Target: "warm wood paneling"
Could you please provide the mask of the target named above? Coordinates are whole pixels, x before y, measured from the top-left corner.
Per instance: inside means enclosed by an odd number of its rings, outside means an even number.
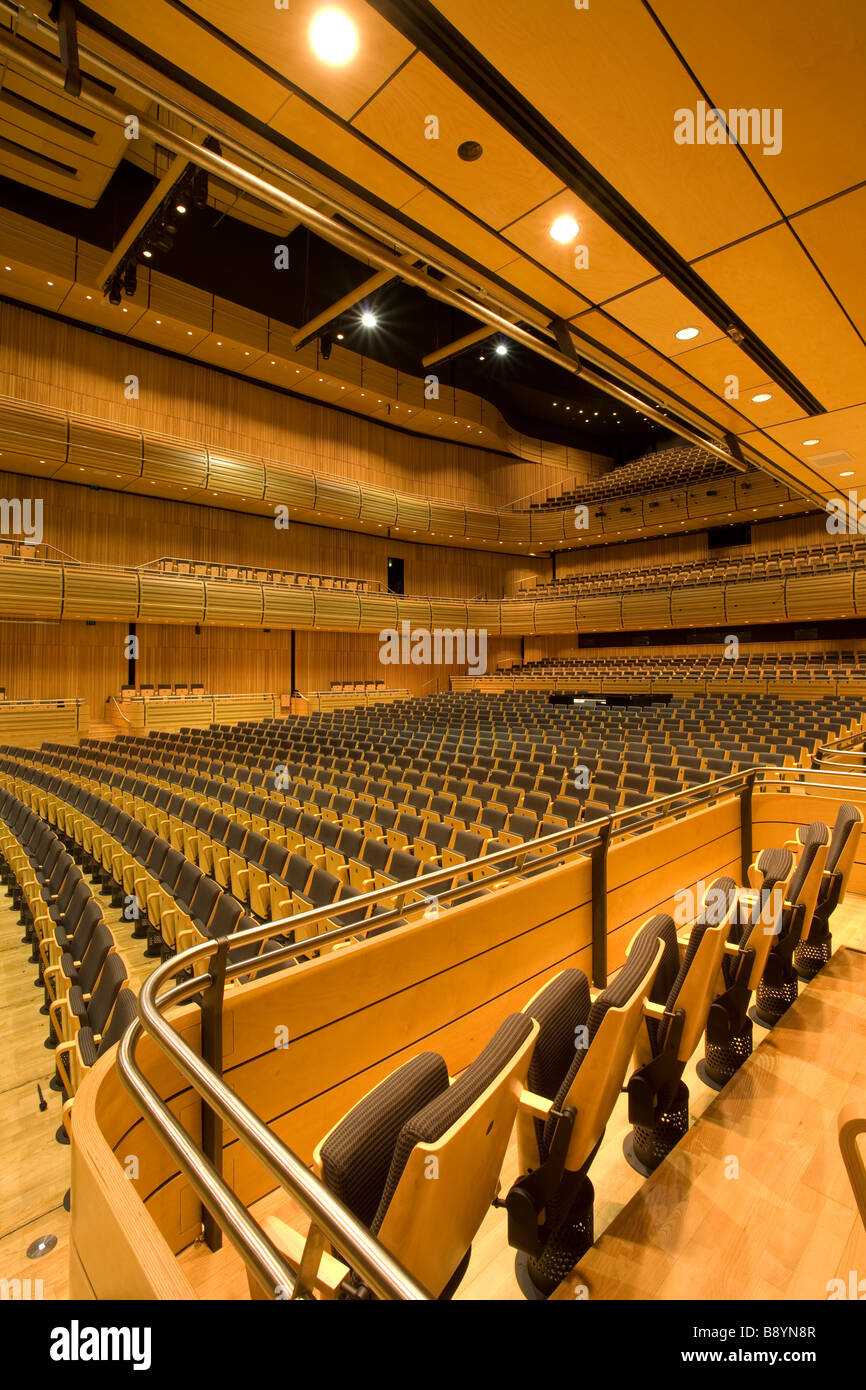
[[[213,448],[244,452],[290,466],[452,502],[495,507],[585,477],[581,467],[550,466],[504,454],[426,438],[278,392],[206,366],[167,356],[128,341],[120,343],[7,303],[0,305],[0,392],[32,403],[90,415],[102,420],[200,441]],[[131,374],[139,379],[139,399],[125,400],[124,381]]]
[[[273,519],[191,504],[177,503],[16,474],[0,473],[0,495],[7,498],[42,498],[44,541],[83,563],[138,566],[164,556],[356,577],[387,584],[387,558],[403,558],[406,592],[420,595],[499,598],[513,592],[520,580],[530,574],[545,575],[547,567],[545,560],[451,547],[435,547],[294,522],[286,529],[277,529]]]

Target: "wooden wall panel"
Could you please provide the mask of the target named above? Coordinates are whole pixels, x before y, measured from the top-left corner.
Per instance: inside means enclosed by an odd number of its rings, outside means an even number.
[[[128,628],[120,624],[0,622],[0,686],[6,686],[8,699],[61,698],[79,697],[88,700],[91,722],[104,722],[106,698],[117,695],[127,680],[128,667],[124,651]],[[139,648],[138,683],[202,683],[209,692],[221,694],[291,693],[291,631],[203,627],[149,623],[138,625]],[[328,690],[332,681],[384,680],[389,688],[408,689],[414,696],[448,689],[451,675],[467,674],[467,666],[382,665],[379,660],[378,633],[301,632],[296,633],[296,685],[304,694]],[[488,639],[488,669],[493,672],[499,659],[520,660],[520,639]]]
[[[105,696],[117,693],[126,682],[128,667],[123,650],[128,628],[120,624],[101,623],[91,627],[84,622],[29,622],[0,622],[0,685],[5,686],[9,699],[62,698],[82,698],[88,701],[91,721],[102,721]]]
[[[126,426],[136,426],[202,442],[217,449],[237,450],[305,469],[403,490],[434,499],[486,506],[504,506],[513,500],[585,477],[591,455],[571,466],[551,465],[407,433],[250,382],[199,364],[166,356],[127,340],[121,343],[7,303],[0,305],[0,392],[26,401],[76,411]],[[124,381],[129,374],[139,377],[139,400],[125,400]]]
[[[183,504],[0,471],[0,496],[43,499],[44,541],[80,562],[138,567],[162,556],[264,566],[316,573],[351,576],[387,584],[387,558],[403,558],[406,594],[452,597],[498,599],[514,591],[519,581],[530,573],[545,574],[545,560],[445,546],[440,547],[298,523],[279,530],[272,519],[192,504]]]

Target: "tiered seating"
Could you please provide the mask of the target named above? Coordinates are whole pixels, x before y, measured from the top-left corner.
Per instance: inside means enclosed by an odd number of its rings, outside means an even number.
[[[642,492],[731,476],[739,470],[696,446],[679,445],[674,447],[644,455],[610,471],[601,478],[583,485],[579,488],[566,490],[540,503],[532,504],[532,510],[557,510],[565,506],[594,503],[619,497],[626,497]]]
[[[32,946],[31,962],[38,965],[51,1027],[45,1046],[54,1048],[56,1063],[55,1087],[63,1093],[63,1123],[56,1136],[67,1143],[70,1109],[81,1080],[103,1053],[118,1040],[136,1012],[135,997],[128,985],[126,971],[100,907],[82,873],[64,847],[64,841],[38,813],[7,788],[0,792],[0,874],[27,931],[24,940]]]
[[[841,571],[846,572],[861,568],[866,564],[866,538],[852,537],[804,548],[774,549],[744,557],[705,558],[697,561],[569,575],[552,582],[533,586],[530,592],[533,598],[604,595],[614,590],[631,590],[679,585],[700,585],[801,576],[809,577]]]
[[[486,686],[498,680],[506,684],[522,680],[537,680],[548,684],[566,682],[574,689],[591,688],[590,682],[600,682],[609,688],[615,688],[617,683],[650,681],[661,688],[665,683],[767,681],[810,682],[866,680],[866,651],[849,649],[840,651],[810,652],[757,653],[729,659],[720,651],[658,656],[642,655],[591,657],[547,658],[512,667],[498,675],[483,678]]]
[[[340,576],[276,569],[268,567],[193,560],[171,557],[163,557],[140,568],[161,573],[234,581],[267,583],[282,585],[367,592],[380,590],[382,586],[379,581],[373,581],[347,576]]]

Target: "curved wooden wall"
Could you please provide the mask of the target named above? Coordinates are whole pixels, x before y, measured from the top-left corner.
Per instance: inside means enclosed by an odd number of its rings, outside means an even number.
[[[152,572],[5,559],[0,562],[0,617],[15,618],[152,622],[371,633],[408,622],[412,628],[484,630],[492,637],[709,627],[727,623],[839,620],[866,615],[866,570],[718,584],[670,587],[581,598],[521,599],[497,601],[407,598],[251,582],[207,579]]]
[[[297,470],[245,454],[241,454],[2,397],[0,401],[0,449],[4,470],[63,477],[69,481],[160,496],[222,508],[248,510],[250,505],[287,506],[298,521],[325,521],[331,526],[354,522],[444,541],[453,538],[490,545],[589,546],[604,538],[636,537],[653,528],[697,527],[729,519],[755,519],[802,511],[804,503],[770,477],[757,472],[598,504],[588,509],[588,526],[577,530],[574,508],[536,512],[502,511],[441,501],[313,472]]]

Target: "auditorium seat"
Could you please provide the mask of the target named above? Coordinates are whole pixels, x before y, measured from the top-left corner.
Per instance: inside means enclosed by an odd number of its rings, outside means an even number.
[[[662,915],[655,920],[656,928],[667,944],[646,1009],[645,1029],[639,1035],[635,1053],[636,1069],[628,1081],[628,1115],[633,1128],[623,1147],[628,1162],[645,1176],[652,1172],[687,1130],[689,1121],[689,1093],[681,1076],[704,1031],[733,914],[737,908],[737,886],[730,878],[720,878],[708,888],[696,921],[682,944],[682,960],[673,919]]]
[[[505,1020],[475,1061],[453,1081],[441,1056],[424,1052],[405,1063],[358,1102],[316,1146],[313,1167],[329,1189],[435,1299],[451,1299],[468,1265],[472,1239],[497,1194],[499,1178],[538,1026],[527,1014],[514,1014]],[[317,1257],[315,1287],[321,1298],[336,1298],[356,1276],[336,1257],[327,1254]],[[295,1269],[302,1267],[305,1240],[276,1217],[265,1217],[264,1230]],[[251,1277],[249,1286],[254,1299],[264,1295]]]
[[[518,1114],[519,1177],[506,1197],[509,1243],[518,1250],[518,1275],[525,1292],[549,1294],[593,1241],[593,1186],[587,1175],[623,1082],[653,982],[665,954],[673,960],[677,952],[672,921],[654,916],[636,934],[629,945],[626,962],[613,981],[593,1002],[586,976],[579,969],[566,969],[541,989],[525,1007],[524,1014],[536,1019],[539,1029]]]

